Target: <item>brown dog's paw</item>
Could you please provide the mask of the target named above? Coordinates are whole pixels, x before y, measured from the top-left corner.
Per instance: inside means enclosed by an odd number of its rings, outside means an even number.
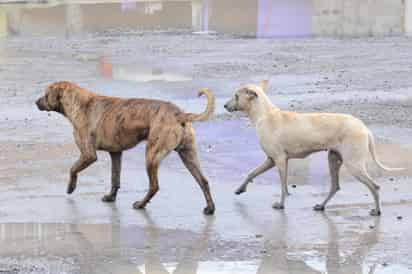
[[[139,210],[144,209],[146,204],[141,203],[143,202],[137,201],[133,204],[133,208]]]
[[[67,194],[69,194],[69,195],[73,193],[75,191],[76,187],[77,184],[75,183],[69,183],[67,190]]]
[[[209,207],[211,206],[208,206],[204,208],[203,213],[206,215],[213,215],[215,211],[215,207],[213,206]]]
[[[316,211],[324,211],[325,209],[326,208],[322,205],[316,204],[318,205],[315,205],[313,209]]]
[[[104,202],[115,202],[116,198],[116,196],[109,194],[104,196],[103,195],[102,200]]]

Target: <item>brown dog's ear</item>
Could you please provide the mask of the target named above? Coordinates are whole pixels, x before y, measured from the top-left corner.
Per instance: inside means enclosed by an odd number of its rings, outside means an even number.
[[[255,91],[247,89],[246,92],[246,94],[249,100],[252,100],[257,98],[258,96],[258,95]]]
[[[268,88],[269,82],[268,80],[263,80],[260,82],[260,86],[264,92],[266,92]]]
[[[50,93],[51,101],[54,103],[52,104],[57,104],[60,100],[62,92],[62,91],[61,87],[57,86],[53,86],[51,90],[53,91]]]
[[[52,108],[56,109],[58,108],[60,104],[60,100],[64,91],[67,87],[64,83],[60,82],[58,82],[49,86],[49,101]]]

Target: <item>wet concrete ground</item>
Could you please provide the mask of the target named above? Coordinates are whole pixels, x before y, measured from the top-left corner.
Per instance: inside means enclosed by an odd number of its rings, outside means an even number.
[[[0,273],[249,273],[412,273],[411,243],[412,239],[410,211],[412,207],[411,106],[411,39],[399,37],[375,39],[336,40],[332,39],[276,40],[258,40],[220,35],[193,35],[189,33],[115,32],[87,34],[66,38],[49,36],[37,37],[10,37],[0,43]],[[197,90],[205,86],[210,87],[217,96],[216,116],[212,121],[195,124],[202,167],[210,182],[217,209],[215,217],[205,217],[201,212],[205,203],[197,185],[175,155],[168,156],[160,168],[160,191],[145,211],[132,210],[132,203],[142,197],[147,189],[147,179],[143,162],[144,144],[125,153],[122,176],[122,186],[116,204],[104,204],[99,200],[110,187],[110,166],[108,154],[99,153],[99,161],[81,174],[77,191],[71,197],[65,194],[69,168],[78,156],[69,123],[60,115],[40,113],[34,106],[34,101],[42,92],[45,86],[57,80],[69,80],[102,94],[125,97],[144,97],[170,100],[187,111],[200,112],[205,106],[205,98],[196,98]],[[292,195],[288,198],[286,211],[281,212],[271,209],[272,203],[280,197],[279,175],[273,170],[258,178],[243,196],[235,196],[233,192],[250,170],[265,160],[253,130],[242,115],[226,115],[222,106],[238,85],[269,78],[271,86],[268,92],[274,103],[285,109],[304,111],[336,111],[354,114],[364,120],[379,139],[379,156],[386,165],[407,167],[403,173],[384,173],[371,164],[369,170],[381,187],[383,216],[379,218],[369,217],[368,212],[372,205],[372,198],[364,187],[342,170],[342,189],[332,201],[324,214],[312,211],[312,207],[326,196],[330,186],[325,154],[321,153],[300,161],[292,161],[289,174]]]

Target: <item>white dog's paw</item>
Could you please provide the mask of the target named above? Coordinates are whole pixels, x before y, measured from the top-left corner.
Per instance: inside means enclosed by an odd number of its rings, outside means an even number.
[[[281,210],[284,209],[284,205],[280,204],[282,203],[276,202],[271,206],[275,209]]]
[[[246,187],[241,187],[239,188],[235,191],[236,196],[237,195],[239,195],[246,192]]]
[[[381,211],[379,210],[374,209],[370,210],[370,215],[373,216],[380,216],[381,215]]]

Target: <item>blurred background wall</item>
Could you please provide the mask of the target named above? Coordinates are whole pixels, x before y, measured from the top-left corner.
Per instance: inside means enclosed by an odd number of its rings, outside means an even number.
[[[100,0],[42,1],[38,3],[34,1],[25,2],[9,0],[0,4],[0,35],[13,34],[56,34],[61,33],[68,34],[84,32],[104,31],[110,29],[122,28],[140,30],[156,30],[184,29],[199,32],[217,31],[225,33],[261,37],[339,36],[370,36],[397,35],[412,32],[412,0],[189,0],[140,1],[126,0]]]

